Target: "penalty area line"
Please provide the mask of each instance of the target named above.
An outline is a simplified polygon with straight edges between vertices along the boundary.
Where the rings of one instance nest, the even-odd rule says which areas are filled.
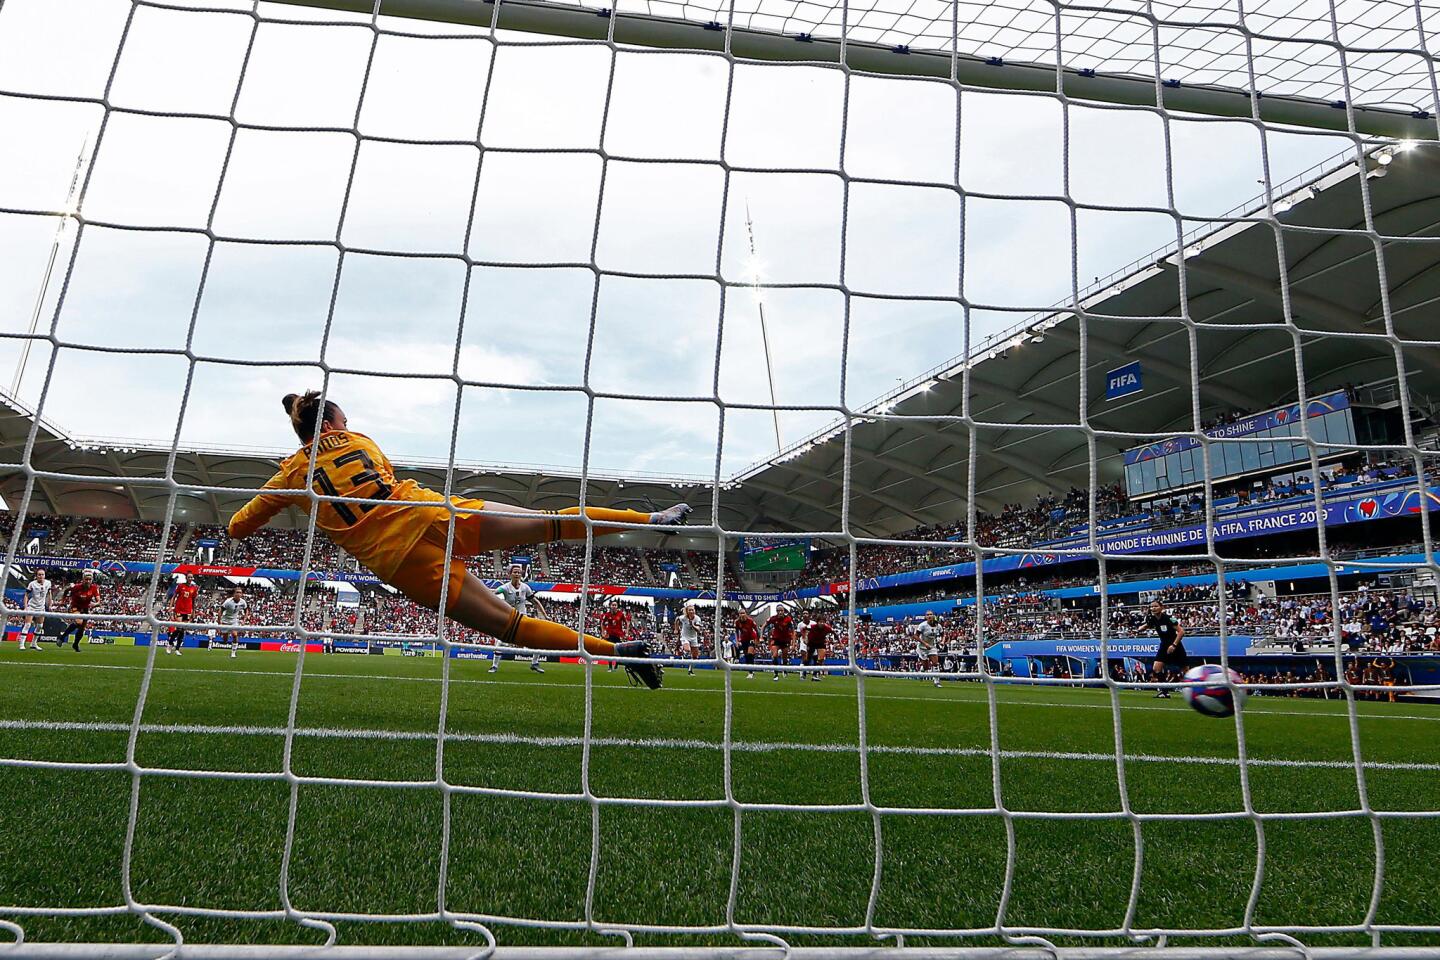
[[[294,736],[310,739],[436,742],[435,732],[332,727],[296,728]],[[140,724],[140,733],[169,735],[244,736],[283,737],[288,730],[281,726],[184,724]],[[581,747],[586,739],[578,736],[534,736],[511,733],[451,733],[445,733],[445,742],[544,747]],[[693,738],[653,738],[593,737],[588,740],[592,747],[659,749],[724,750],[723,742]],[[132,725],[121,722],[0,720],[0,730],[128,733]],[[858,745],[839,743],[809,743],[774,741],[730,741],[731,751],[746,753],[797,752],[859,754]],[[870,745],[867,753],[892,755],[990,758],[993,753],[987,749],[888,745]],[[1000,758],[1102,762],[1114,763],[1117,757],[1112,753],[1077,751],[1000,750]],[[1127,754],[1125,762],[1237,767],[1239,758],[1199,755]],[[1355,769],[1353,760],[1247,759],[1248,767]],[[1368,761],[1363,764],[1366,770],[1440,771],[1440,763]]]

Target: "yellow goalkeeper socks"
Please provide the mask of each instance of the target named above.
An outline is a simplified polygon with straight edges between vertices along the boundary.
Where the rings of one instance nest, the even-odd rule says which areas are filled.
[[[584,522],[578,518],[580,514],[580,507],[571,507],[555,512],[550,519],[550,540],[584,539],[586,534]],[[593,521],[648,524],[652,518],[650,514],[637,511],[596,507],[587,507],[584,514]],[[624,528],[611,527],[594,524],[594,534],[600,535],[622,531]],[[574,517],[578,519],[561,519],[565,517]]]
[[[513,610],[510,621],[498,637],[501,645],[533,649],[578,652],[577,633],[568,627],[550,621],[524,616]],[[607,655],[613,652],[614,644],[596,637],[585,635],[585,648],[594,655]]]

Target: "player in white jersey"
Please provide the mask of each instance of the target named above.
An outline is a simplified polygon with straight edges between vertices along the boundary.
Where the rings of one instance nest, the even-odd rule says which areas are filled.
[[[929,612],[923,622],[916,627],[917,645],[917,653],[927,665],[927,669],[932,672],[938,671],[940,650],[943,632],[935,613]],[[937,688],[941,686],[939,676],[933,676],[933,682]]]
[[[540,618],[549,619],[534,590],[522,578],[523,570],[520,564],[512,564],[509,569],[510,580],[500,585],[495,592],[501,599],[522,616],[530,616],[532,603]],[[529,668],[536,673],[545,673],[540,664],[540,654],[533,654]],[[488,672],[497,672],[500,661],[498,646],[492,656],[492,662]]]
[[[244,597],[243,587],[237,585],[233,589],[231,595],[222,601],[219,616],[220,629],[219,636],[222,642],[230,642],[230,658],[236,658],[239,644],[239,628],[242,623],[248,603]]]
[[[800,662],[803,666],[808,663],[808,633],[813,621],[811,614],[803,611],[797,619],[796,633],[798,646],[798,653]],[[803,680],[807,678],[808,672],[802,669],[799,673],[799,678]]]
[[[36,631],[43,632],[44,613],[48,610],[52,583],[48,580],[44,568],[39,568],[24,590],[24,605],[25,615],[19,635],[19,648],[24,651],[27,637],[28,636],[34,650],[40,650],[39,638]]]
[[[691,661],[686,673],[694,675],[694,660],[699,656],[702,624],[694,604],[686,603],[682,616],[675,620],[675,631],[678,636],[681,656]]]

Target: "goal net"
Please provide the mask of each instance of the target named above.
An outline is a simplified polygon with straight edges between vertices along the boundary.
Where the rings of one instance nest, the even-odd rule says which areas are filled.
[[[329,944],[358,956],[663,947],[687,955],[769,951],[1080,957],[1154,950],[1197,955],[1440,956],[1434,572],[1437,341],[1437,5],[1419,0],[673,2],[0,0],[0,268],[0,350],[16,371],[5,396],[6,599],[0,677],[0,955],[278,955]],[[303,518],[235,556],[222,525],[259,486],[288,430],[274,399],[314,385],[428,488],[503,504],[697,508],[688,529],[588,531],[581,544],[495,548],[470,567],[495,582],[515,563],[544,590],[549,617],[594,630],[607,593],[652,626],[669,682],[656,693],[623,687],[607,661],[579,650],[550,667],[386,593],[344,599],[368,575]],[[828,663],[741,662],[733,615],[757,607],[821,611],[835,629]],[[184,569],[251,597],[246,632],[274,657],[171,660],[164,640],[179,628],[229,650],[217,600],[177,613],[173,576]],[[50,651],[37,639],[76,620],[67,592],[82,568],[105,580],[90,630],[135,645]],[[705,636],[693,661],[666,638],[684,601],[700,603]],[[1187,660],[1159,656],[1168,620],[1190,638]],[[47,602],[30,588],[43,567],[62,576]],[[309,501],[375,506],[315,485]]]

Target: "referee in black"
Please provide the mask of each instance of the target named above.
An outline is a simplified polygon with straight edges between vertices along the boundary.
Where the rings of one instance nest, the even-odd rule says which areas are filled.
[[[1149,628],[1154,630],[1159,642],[1156,657],[1152,667],[1152,676],[1157,683],[1163,683],[1173,679],[1171,672],[1178,674],[1184,669],[1187,657],[1183,641],[1184,629],[1167,613],[1159,600],[1155,600],[1150,604],[1148,623]],[[1160,686],[1155,696],[1159,698],[1170,698],[1170,690]]]

